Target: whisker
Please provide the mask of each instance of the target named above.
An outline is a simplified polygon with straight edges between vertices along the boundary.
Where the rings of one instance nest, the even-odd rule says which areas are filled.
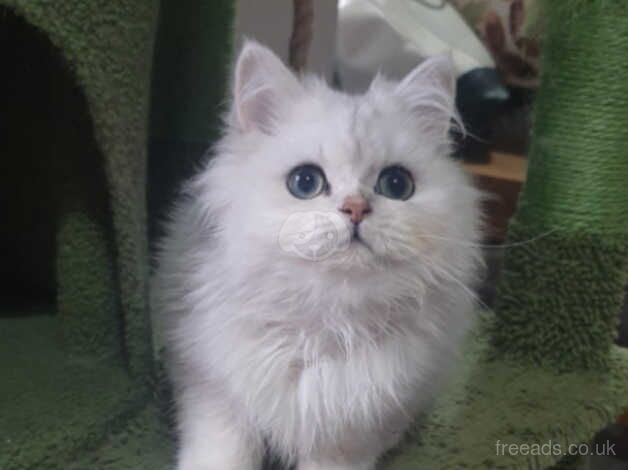
[[[479,298],[477,294],[472,291],[467,285],[457,278],[450,272],[444,268],[438,265],[431,260],[425,257],[424,261],[430,262],[430,268],[438,271],[447,278],[456,283],[473,299],[483,308],[489,310],[490,308],[486,303]]]
[[[523,246],[537,241],[545,237],[558,230],[559,229],[552,229],[537,236],[529,239],[518,242],[495,245],[496,244],[485,244],[469,242],[457,239],[429,234],[425,235],[420,235],[420,238],[431,239],[436,239],[450,242],[458,244],[462,246],[466,246],[490,249],[502,249]]]

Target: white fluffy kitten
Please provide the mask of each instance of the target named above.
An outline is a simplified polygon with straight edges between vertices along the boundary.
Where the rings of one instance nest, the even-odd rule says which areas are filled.
[[[471,288],[477,269],[479,227],[478,196],[457,163],[448,158],[448,131],[454,111],[454,75],[447,57],[430,58],[397,84],[378,77],[364,96],[349,96],[333,90],[317,79],[297,79],[269,49],[247,41],[236,63],[232,107],[224,136],[217,146],[214,157],[185,187],[162,244],[153,286],[155,310],[163,322],[169,372],[175,385],[180,443],[178,470],[251,470],[259,468],[266,444],[300,470],[372,469],[381,453],[395,444],[415,415],[430,402],[471,320],[473,305]]]

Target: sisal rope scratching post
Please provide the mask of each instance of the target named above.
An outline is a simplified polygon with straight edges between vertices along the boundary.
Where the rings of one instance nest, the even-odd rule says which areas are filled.
[[[545,365],[561,371],[605,368],[608,364],[609,352],[617,333],[617,320],[628,270],[628,56],[628,4],[622,0],[570,0],[558,2],[544,1],[547,31],[544,48],[543,78],[536,105],[527,181],[520,197],[519,208],[510,225],[508,243],[523,243],[506,251],[503,279],[499,288],[495,322],[492,329],[492,343],[500,353],[520,361]]]

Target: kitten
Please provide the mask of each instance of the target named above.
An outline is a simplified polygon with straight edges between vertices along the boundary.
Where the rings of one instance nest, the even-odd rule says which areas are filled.
[[[214,156],[184,188],[161,245],[153,287],[155,312],[163,321],[167,365],[175,388],[180,444],[178,470],[250,470],[259,468],[266,445],[300,470],[373,469],[379,456],[396,443],[417,412],[429,405],[473,317],[472,287],[479,262],[479,195],[456,162],[448,158],[448,132],[454,112],[455,79],[448,57],[429,58],[398,84],[378,76],[364,95],[350,96],[333,90],[315,78],[297,79],[269,49],[250,41],[245,44],[235,65],[232,104],[223,139],[216,145]]]

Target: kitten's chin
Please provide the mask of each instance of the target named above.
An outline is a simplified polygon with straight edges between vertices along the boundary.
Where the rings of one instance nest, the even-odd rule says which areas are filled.
[[[371,270],[381,266],[383,261],[381,257],[377,255],[370,244],[366,240],[358,238],[353,238],[347,246],[343,250],[333,254],[326,259],[320,261],[327,268],[344,271],[356,271]]]

